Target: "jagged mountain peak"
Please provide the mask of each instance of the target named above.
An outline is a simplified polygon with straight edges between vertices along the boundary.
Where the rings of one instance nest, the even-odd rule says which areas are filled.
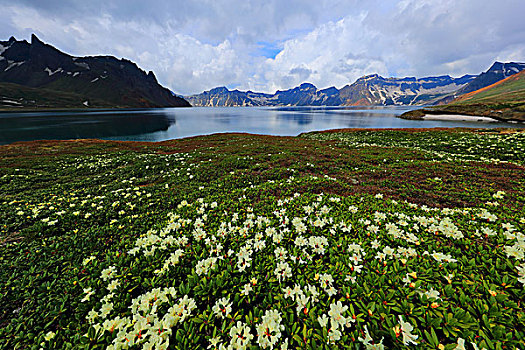
[[[0,42],[0,84],[4,83],[15,84],[24,87],[25,94],[39,94],[38,89],[45,89],[47,94],[55,92],[56,101],[47,98],[44,102],[34,102],[34,107],[44,106],[53,107],[54,102],[58,108],[66,106],[57,102],[67,100],[67,106],[82,107],[88,106],[93,107],[152,107],[189,106],[187,101],[172,95],[169,90],[159,85],[153,72],[146,72],[129,60],[119,59],[112,56],[96,56],[74,57],[59,50],[53,46],[42,41],[33,33],[29,44],[26,40],[18,41],[12,37],[8,42]],[[74,96],[65,98],[63,93],[68,93]]]
[[[481,89],[513,75],[520,72],[525,69],[525,63],[515,62],[503,62],[495,61],[488,70],[482,73],[474,79],[464,87],[458,90],[457,96],[465,94]]]
[[[364,82],[373,80],[378,79],[384,79],[383,77],[378,74],[370,74],[368,75],[363,76],[359,78],[358,78],[356,82]]]
[[[32,35],[31,33],[31,45],[40,44],[45,44],[36,36],[37,35],[33,33]]]
[[[302,83],[299,87],[299,89],[303,90],[312,89],[318,89],[311,83],[304,82],[306,83]]]
[[[209,91],[210,95],[211,94],[228,93],[230,91],[224,86],[220,86],[222,87],[217,87],[210,90]]]
[[[330,95],[334,94],[339,92],[339,91],[336,87],[332,86],[333,87],[329,87],[325,89],[320,90],[321,93],[324,93]]]
[[[455,79],[449,75],[442,75],[423,77],[405,77],[401,78],[393,77],[386,78],[378,74],[371,74],[360,77],[355,82],[340,89],[331,87],[319,90],[312,83],[303,83],[293,88],[286,90],[278,90],[273,94],[258,93],[250,91],[246,92],[236,90],[230,91],[224,87],[188,97],[191,103],[197,106],[309,106],[370,105],[412,105],[435,104],[442,101],[455,98],[460,90],[469,85],[475,80],[488,74],[484,73],[479,76],[467,74]],[[525,64],[512,62],[508,63],[495,62],[489,75],[491,79],[502,80],[506,74],[511,74],[525,68]],[[495,74],[498,69],[501,73]]]
[[[448,76],[417,78],[413,77],[403,78],[385,78],[377,74],[371,74],[357,79],[352,85],[347,85],[340,90],[334,87],[319,90],[312,83],[303,83],[296,87],[286,90],[279,90],[272,94],[259,93],[250,91],[246,92],[236,90],[230,91],[224,87],[216,88],[204,93],[186,97],[194,106],[309,106],[368,105],[403,105],[426,104],[430,103],[445,95],[455,91],[472,80],[475,76],[465,76],[461,78],[452,78]]]

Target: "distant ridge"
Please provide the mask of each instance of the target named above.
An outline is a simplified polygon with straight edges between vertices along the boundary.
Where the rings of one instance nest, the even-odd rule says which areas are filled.
[[[508,63],[495,62],[488,71],[477,75],[467,75],[457,78],[453,78],[448,75],[418,78],[413,77],[397,78],[385,78],[377,74],[368,75],[357,79],[354,83],[347,85],[340,89],[333,87],[321,90],[309,83],[304,83],[297,87],[282,91],[277,91],[273,94],[261,93],[249,91],[229,90],[225,87],[214,88],[203,93],[184,97],[194,106],[377,106],[430,105],[445,104],[464,94],[489,85],[506,78],[525,69],[525,63],[512,62]]]
[[[33,34],[30,43],[24,40],[19,41],[12,37],[7,41],[0,41],[0,107],[53,108],[78,108],[95,107],[128,108],[169,107],[189,106],[188,102],[182,98],[173,95],[170,91],[159,84],[153,72],[146,73],[134,63],[125,59],[118,59],[112,56],[100,56],[74,57],[62,52],[54,47],[44,43]]]
[[[458,90],[458,95],[462,95],[471,92],[475,91],[493,84],[509,77],[520,72],[525,69],[525,63],[512,62],[506,63],[499,62],[495,62],[487,71],[482,73],[464,87]]]
[[[321,90],[309,83],[304,83],[297,87],[288,90],[278,91],[274,94],[258,93],[250,91],[245,92],[237,90],[231,91],[224,87],[215,88],[197,95],[186,96],[187,100],[194,106],[341,106],[398,105],[411,105],[430,104],[466,85],[477,76],[468,75],[458,78],[447,76],[429,77],[417,79],[412,77],[402,78],[385,78],[375,74],[360,78],[355,82],[340,89],[332,87]]]
[[[430,108],[410,111],[403,114],[399,117],[409,119],[420,119],[429,114],[457,114],[490,117],[497,120],[504,121],[525,122],[525,69],[519,72],[511,75],[490,85],[481,88],[477,90],[466,93],[455,99],[451,103]]]

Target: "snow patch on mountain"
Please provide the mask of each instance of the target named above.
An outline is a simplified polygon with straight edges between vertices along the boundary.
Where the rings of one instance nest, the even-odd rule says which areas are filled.
[[[85,69],[88,70],[90,70],[90,66],[87,63],[83,62],[74,62],[75,65]]]
[[[15,62],[16,61],[7,60],[8,66],[3,70],[6,71],[7,71],[14,67],[19,66],[25,63],[25,61]]]
[[[55,74],[64,72],[63,68],[60,67],[58,68],[54,71],[53,71],[48,67],[47,67],[43,70],[48,73],[49,76],[51,76]]]

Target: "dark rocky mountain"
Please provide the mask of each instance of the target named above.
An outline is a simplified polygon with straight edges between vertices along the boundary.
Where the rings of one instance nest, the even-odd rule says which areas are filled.
[[[482,73],[464,87],[457,91],[457,96],[461,95],[478,90],[482,88],[486,87],[520,72],[525,69],[525,63],[509,62],[510,63],[495,62],[489,69],[488,71]]]
[[[175,96],[167,89],[160,85],[152,71],[146,73],[131,61],[110,56],[73,57],[39,40],[36,36],[32,35],[31,42],[19,41],[12,37],[7,41],[0,41],[0,92],[0,106],[64,108],[69,107],[116,107],[133,108],[189,106],[188,102],[182,98]]]
[[[525,69],[525,63],[510,62],[508,63],[496,62],[485,72],[483,72],[474,79],[464,86],[456,91],[445,96],[436,101],[434,104],[439,105],[444,105],[450,103],[459,97],[469,93],[483,88],[507,78]]]
[[[384,78],[378,75],[370,75],[358,79],[355,83],[346,86],[339,90],[335,87],[319,90],[313,84],[305,83],[292,89],[282,91],[278,91],[274,94],[255,93],[250,91],[244,92],[236,90],[231,91],[224,87],[212,89],[201,94],[185,97],[195,106],[332,106],[404,105],[415,105],[430,104],[464,86],[477,76],[467,75],[460,78],[453,78],[449,76],[431,77],[418,79],[414,78]]]

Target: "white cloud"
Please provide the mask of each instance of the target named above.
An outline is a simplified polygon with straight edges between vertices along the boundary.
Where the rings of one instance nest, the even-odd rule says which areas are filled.
[[[45,2],[0,0],[3,12],[0,34],[6,39],[13,34],[19,39],[28,38],[32,32],[62,50],[75,55],[109,54],[130,59],[146,70],[153,70],[160,82],[178,93],[187,94],[200,92],[221,85],[268,92],[290,88],[307,81],[321,88],[334,85],[341,87],[366,74],[377,73],[387,76],[453,74],[477,73],[488,68],[494,60],[525,61],[525,22],[521,19],[525,9],[524,0],[367,0],[269,0],[264,2],[256,0],[182,0],[172,1],[106,0],[76,1],[49,0]],[[281,50],[274,58],[267,58],[277,48]]]
[[[368,48],[371,41],[375,40],[377,34],[362,25],[367,14],[363,12],[355,16],[347,16],[336,22],[329,22],[319,26],[306,35],[286,41],[283,50],[273,59],[268,59],[261,68],[266,72],[264,76],[267,82],[266,90],[281,89],[300,84],[306,80],[319,87],[337,86],[341,87],[352,82],[359,77],[365,74],[377,73],[384,74],[388,73],[385,63],[380,57],[373,57]],[[299,69],[310,74],[294,74]]]

